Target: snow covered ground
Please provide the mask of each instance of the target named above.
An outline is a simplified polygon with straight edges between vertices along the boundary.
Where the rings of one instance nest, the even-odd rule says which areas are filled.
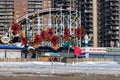
[[[83,62],[71,63],[73,64],[67,63],[65,66],[65,63],[59,62],[52,62],[54,63],[48,62],[42,62],[33,61],[29,62],[0,62],[0,75],[15,75],[16,73],[23,74],[50,74],[55,73],[60,74],[75,73],[84,73],[88,74],[86,73],[102,74],[110,74],[119,75],[120,73],[120,64],[119,64],[116,62],[111,62],[113,61],[107,62],[109,61],[105,62]]]

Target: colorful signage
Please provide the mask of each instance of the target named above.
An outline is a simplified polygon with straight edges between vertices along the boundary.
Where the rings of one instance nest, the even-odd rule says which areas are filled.
[[[9,37],[5,36],[4,35],[1,39],[1,42],[7,44],[5,43],[9,43],[10,39]]]
[[[83,48],[82,47],[82,52],[83,50],[84,49],[85,52],[90,52],[101,53],[105,53],[106,52],[106,48],[98,47],[99,48],[95,47],[97,48],[93,47],[87,47]]]
[[[120,52],[120,48],[116,48],[112,47],[113,48],[106,48],[106,51],[109,52]]]

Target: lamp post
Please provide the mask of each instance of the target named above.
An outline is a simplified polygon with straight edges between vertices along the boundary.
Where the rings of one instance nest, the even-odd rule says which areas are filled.
[[[27,28],[28,24],[27,26],[28,22],[27,18],[26,16],[26,20],[25,33],[25,42],[26,40],[25,45],[25,58],[27,58]]]
[[[27,54],[28,44],[28,37],[29,39],[31,34],[30,33],[31,27],[29,22],[32,22],[26,15],[25,19],[26,19],[25,32],[25,42],[26,40],[25,45],[25,58],[27,58]]]

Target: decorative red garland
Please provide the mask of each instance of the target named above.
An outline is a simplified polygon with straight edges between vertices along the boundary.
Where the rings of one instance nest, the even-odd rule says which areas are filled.
[[[75,30],[75,36],[77,37],[81,37],[84,33],[83,29],[79,27],[78,26]]]
[[[43,41],[46,37],[46,31],[44,30],[42,30],[40,34],[40,37]]]
[[[49,28],[47,32],[49,37],[52,37],[53,35],[53,28]]]
[[[34,42],[35,44],[39,44],[39,41],[40,37],[37,33],[35,36]]]
[[[67,40],[70,36],[70,32],[68,28],[65,28],[64,31],[64,36]]]
[[[19,32],[19,28],[20,28],[19,24],[15,23],[13,24],[11,29],[13,30],[13,35],[15,35]]]
[[[55,45],[58,43],[58,37],[57,36],[53,36],[51,40],[52,44]]]

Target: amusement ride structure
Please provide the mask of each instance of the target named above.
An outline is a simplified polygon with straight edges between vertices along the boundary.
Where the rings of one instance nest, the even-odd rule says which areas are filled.
[[[65,46],[68,42],[73,43],[71,44],[77,45],[81,47],[81,42],[84,41],[80,38],[83,38],[84,33],[84,29],[81,26],[81,20],[79,15],[78,17],[78,13],[77,10],[74,10],[70,8],[66,9],[58,8],[49,8],[47,9],[39,10],[33,13],[26,14],[23,16],[17,19],[15,24],[14,22],[9,29],[9,38],[7,42],[4,43],[9,43],[11,44],[16,43],[20,43],[25,46],[33,46],[34,48],[38,48],[40,46],[44,46],[55,47],[53,46],[61,47]],[[87,34],[84,42],[88,43],[88,37]],[[48,21],[45,24],[44,20]],[[45,17],[46,16],[48,17]]]
[[[54,8],[50,8],[48,9],[40,10],[36,12],[25,15],[22,17],[16,20],[17,24],[18,22],[25,31],[26,36],[25,37],[30,39],[31,37],[31,42],[32,40],[35,44],[46,43],[45,45],[50,46],[59,44],[57,45],[61,47],[65,44],[66,43],[64,42],[69,40],[74,42],[74,44],[76,44],[80,46],[81,46],[81,37],[82,37],[84,32],[80,25],[80,16],[79,18],[76,10],[68,9]],[[48,16],[47,20],[48,20],[46,24],[44,24],[43,19],[44,21],[44,16],[48,15],[46,16]],[[38,38],[39,35],[39,39],[36,39],[34,38]]]
[[[81,47],[82,51],[82,55],[85,51],[89,58],[89,53],[90,52],[102,52],[106,54],[107,51],[111,52],[111,48],[101,48],[87,47],[89,44],[90,39],[91,41],[91,36],[86,34],[84,30],[81,26],[81,20],[79,15],[78,17],[78,13],[77,10],[74,10],[70,8],[66,9],[58,8],[48,8],[50,9],[39,10],[33,13],[27,14],[17,19],[15,23],[11,24],[10,29],[9,27],[8,33],[7,35],[2,37],[0,41],[4,44],[0,44],[0,48],[4,50],[5,49],[4,53],[6,56],[6,49],[10,49],[10,50],[14,49],[14,50],[18,49],[22,49],[23,53],[20,52],[20,57],[28,58],[28,56],[29,54],[31,58],[34,54],[36,58],[37,57],[41,56],[42,53],[45,54],[45,52],[54,52],[54,53],[58,52],[63,57],[67,57],[67,59],[70,55],[75,56],[72,54],[63,54],[66,53],[73,53],[73,47],[71,49],[70,46],[73,46]],[[114,46],[114,43],[111,43],[112,46]],[[8,53],[11,54],[11,53],[12,52]],[[32,52],[31,50],[32,48]],[[118,48],[117,50],[119,50]],[[89,52],[87,51],[89,50]],[[84,46],[86,47],[83,47]]]

